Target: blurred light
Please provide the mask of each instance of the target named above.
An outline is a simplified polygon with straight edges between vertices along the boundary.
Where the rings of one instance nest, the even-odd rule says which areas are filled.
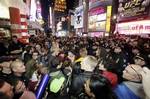
[[[86,2],[87,1],[83,0],[83,6],[86,7]]]
[[[109,33],[105,33],[105,36],[109,36]]]
[[[53,8],[49,7],[50,19],[50,27],[52,27],[52,9]]]
[[[117,16],[115,15],[114,14],[113,19],[117,19]]]
[[[39,0],[38,2],[37,0],[37,4],[40,4]]]
[[[61,30],[62,28],[62,22],[61,21],[57,23],[57,31]]]
[[[4,4],[0,1],[0,9],[4,9],[2,10],[1,10],[0,14],[0,18],[5,18],[9,19],[10,18],[9,14],[9,10],[7,6],[6,5],[2,5]]]
[[[65,18],[70,19],[70,17],[68,16]]]
[[[121,14],[122,18],[124,15],[125,14]]]
[[[35,0],[31,0],[31,5],[30,16],[31,14],[30,20],[35,21],[36,19],[36,5]]]
[[[63,17],[62,16],[61,21],[65,21],[66,19],[67,18]]]

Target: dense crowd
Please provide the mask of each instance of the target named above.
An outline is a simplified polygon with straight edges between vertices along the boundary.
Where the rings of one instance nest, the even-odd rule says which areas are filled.
[[[35,94],[40,86],[40,82],[43,76],[47,74],[51,77],[42,95],[41,99],[150,99],[150,84],[148,83],[150,80],[150,40],[148,39],[138,37],[134,38],[128,37],[121,38],[111,37],[102,38],[80,37],[59,37],[51,36],[47,37],[42,34],[35,36],[31,36],[29,44],[24,44],[20,43],[15,35],[9,43],[3,40],[0,41],[0,99],[36,99],[36,94]]]

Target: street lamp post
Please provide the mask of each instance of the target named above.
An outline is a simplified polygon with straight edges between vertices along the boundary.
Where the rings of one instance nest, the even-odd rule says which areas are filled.
[[[83,24],[83,32],[87,33],[88,31],[88,19],[87,15],[88,17],[89,4],[89,0],[83,0],[83,7],[84,11]]]

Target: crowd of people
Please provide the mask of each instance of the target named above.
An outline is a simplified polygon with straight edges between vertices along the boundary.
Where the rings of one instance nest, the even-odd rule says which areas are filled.
[[[148,83],[150,80],[150,39],[125,37],[124,38],[108,37],[104,38],[80,37],[65,37],[45,36],[41,33],[40,35],[31,37],[29,44],[23,44],[18,41],[16,36],[13,36],[11,43],[7,43],[1,40],[0,45],[0,51],[1,55],[0,60],[0,99],[36,99],[36,94],[35,94],[40,86],[40,82],[43,76],[47,74],[51,77],[42,95],[41,99],[150,99],[150,84]]]

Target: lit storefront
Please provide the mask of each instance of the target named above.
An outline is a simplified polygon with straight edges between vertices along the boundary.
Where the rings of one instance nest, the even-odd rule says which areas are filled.
[[[10,33],[10,21],[9,10],[6,3],[2,3],[2,0],[0,2],[0,9],[2,9],[4,10],[1,10],[0,15],[0,38],[10,38],[11,34]]]
[[[11,37],[10,30],[10,23],[9,19],[0,19],[0,38],[10,38]]]
[[[27,39],[29,36],[28,37],[27,25],[27,21],[26,23],[28,12],[29,12],[27,8],[28,8],[26,4],[23,0],[1,0],[0,3],[0,8],[2,9],[0,15],[0,32],[1,38],[4,38],[9,37],[9,38],[14,35],[16,35],[19,39],[21,41],[25,43],[29,42],[28,41]]]

